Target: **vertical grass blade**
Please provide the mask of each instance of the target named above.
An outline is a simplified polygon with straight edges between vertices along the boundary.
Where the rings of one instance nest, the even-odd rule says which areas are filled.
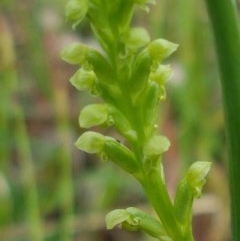
[[[231,205],[232,238],[233,241],[240,241],[240,205],[239,207],[240,199],[240,152],[240,67],[240,43],[239,20],[237,14],[236,4],[234,0],[205,0],[207,5],[210,19],[212,23],[213,31],[215,39],[216,50],[220,69],[222,89],[223,100],[225,120],[228,151],[228,158],[229,178]]]
[[[25,203],[27,220],[29,227],[29,239],[39,241],[43,240],[43,235],[42,231],[40,215],[38,203],[38,198],[34,173],[34,168],[28,135],[25,124],[24,119],[24,113],[21,107],[18,102],[14,102],[12,98],[17,94],[18,85],[17,80],[16,74],[14,66],[15,57],[12,37],[8,25],[2,17],[1,22],[1,37],[0,48],[4,49],[3,54],[1,57],[0,70],[0,80],[6,93],[2,97],[6,97],[6,102],[1,105],[8,113],[12,115],[14,122],[12,127],[16,141],[16,146],[17,152],[19,156],[20,162],[19,166],[22,180],[21,180],[24,187],[25,193]],[[2,111],[1,119],[1,124],[4,124],[3,128],[9,127],[9,118],[3,118],[4,114]],[[8,158],[9,154],[7,151],[1,150],[1,154],[3,158]],[[7,165],[7,160],[5,160],[5,165]],[[0,102],[5,101],[2,98]],[[1,92],[3,91],[1,88]]]
[[[53,103],[55,111],[56,121],[56,129],[58,140],[61,146],[61,150],[59,150],[59,164],[61,168],[61,177],[59,185],[60,189],[59,202],[61,203],[60,238],[61,241],[71,241],[73,233],[73,228],[72,224],[74,204],[74,195],[72,175],[72,155],[71,150],[72,140],[71,136],[69,115],[68,111],[70,106],[68,94],[65,88],[54,86],[57,88],[53,88]]]

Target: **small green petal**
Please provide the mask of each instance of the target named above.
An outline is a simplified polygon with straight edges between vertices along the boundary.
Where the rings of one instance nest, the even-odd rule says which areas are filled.
[[[87,106],[82,109],[79,119],[80,126],[84,128],[90,128],[94,126],[100,125],[106,123],[108,119],[108,110],[107,105],[101,104],[93,104]]]
[[[158,39],[153,41],[148,45],[147,49],[148,48],[149,53],[153,60],[157,61],[161,61],[169,56],[177,49],[178,45],[168,41],[164,39]]]
[[[172,69],[171,69],[170,65],[159,65],[159,67],[154,71],[150,73],[150,78],[151,80],[156,82],[161,86],[165,84],[171,77],[173,73]]]
[[[188,170],[186,174],[186,179],[190,186],[191,185],[193,187],[202,186],[203,182],[205,182],[206,175],[207,175],[211,167],[211,162],[202,162],[198,161],[198,162],[193,163]]]
[[[147,156],[156,156],[160,155],[164,152],[165,152],[169,149],[170,145],[170,143],[168,139],[164,136],[157,135],[152,137],[151,137],[149,141],[145,144],[144,149],[144,154]]]
[[[75,145],[77,148],[88,153],[98,153],[102,152],[105,142],[105,137],[102,135],[98,133],[90,131],[83,133],[76,142]]]
[[[94,72],[94,71],[91,70],[89,71],[82,68],[78,70],[69,80],[74,87],[79,90],[89,90],[93,89],[93,86],[96,81],[96,76]]]
[[[147,31],[143,28],[137,27],[139,28],[132,28],[129,32],[126,38],[126,44],[128,48],[133,49],[137,49],[146,45],[150,42],[150,37]]]
[[[87,55],[89,51],[89,47],[83,44],[76,43],[72,43],[72,44],[68,46],[61,52],[61,56],[63,60],[71,64],[82,64],[86,59]]]
[[[113,229],[116,225],[121,224],[128,219],[129,219],[130,215],[127,210],[121,209],[117,209],[115,210],[114,210],[108,213],[105,218],[107,229]]]

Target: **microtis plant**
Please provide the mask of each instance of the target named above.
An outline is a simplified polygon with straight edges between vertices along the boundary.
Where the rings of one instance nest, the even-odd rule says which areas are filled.
[[[153,208],[156,212],[157,219],[134,207],[130,207],[126,209],[116,209],[107,214],[106,219],[107,228],[111,229],[117,225],[132,231],[140,230],[162,241],[193,241],[191,221],[192,217],[192,206],[194,198],[200,197],[202,188],[205,182],[205,178],[210,168],[210,162],[195,162],[187,171],[184,177],[178,184],[174,201],[170,199],[165,183],[162,162],[162,154],[169,149],[170,143],[166,137],[158,133],[159,104],[166,98],[165,84],[172,75],[172,71],[169,65],[165,65],[161,62],[174,52],[178,46],[164,39],[157,39],[152,41],[147,31],[143,28],[130,26],[131,21],[135,7],[139,7],[149,12],[148,3],[154,4],[155,0],[70,0],[66,6],[66,19],[72,22],[74,28],[86,17],[91,24],[92,30],[101,47],[101,51],[80,43],[74,43],[63,50],[62,58],[69,63],[79,65],[79,70],[71,77],[70,82],[79,90],[86,90],[95,96],[101,97],[103,102],[89,105],[83,108],[80,114],[79,123],[82,128],[90,128],[95,126],[114,127],[124,140],[123,144],[112,137],[91,131],[84,132],[76,142],[76,147],[86,152],[99,155],[102,159],[111,161],[130,174],[141,184]]]

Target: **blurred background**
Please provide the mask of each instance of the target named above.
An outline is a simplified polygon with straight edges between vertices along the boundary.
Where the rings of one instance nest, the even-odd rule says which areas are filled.
[[[104,163],[94,156],[80,152],[74,146],[74,142],[83,131],[78,124],[78,116],[82,107],[89,103],[94,103],[99,100],[84,92],[79,92],[71,86],[68,80],[77,68],[61,61],[59,54],[63,47],[75,41],[84,42],[92,46],[96,45],[87,21],[84,21],[74,32],[64,18],[64,6],[68,0],[0,0],[0,241],[147,241],[156,240],[137,232],[131,233],[116,228],[112,231],[106,231],[104,220],[105,214],[112,209],[133,206],[152,212],[141,188],[131,177],[110,163]],[[172,144],[170,150],[164,157],[164,165],[169,192],[173,196],[177,182],[182,176],[187,167],[194,161],[212,161],[213,165],[206,184],[203,197],[194,203],[194,234],[197,241],[229,241],[228,188],[226,174],[227,170],[226,150],[219,78],[213,45],[213,40],[204,1],[180,0],[158,0],[156,5],[152,7],[150,14],[137,10],[133,21],[135,26],[143,26],[147,28],[153,39],[161,37],[180,44],[178,51],[165,62],[171,64],[174,70],[174,75],[167,85],[167,100],[161,104],[161,116],[159,125],[162,133],[169,137]],[[113,130],[99,130],[109,135],[114,135]]]

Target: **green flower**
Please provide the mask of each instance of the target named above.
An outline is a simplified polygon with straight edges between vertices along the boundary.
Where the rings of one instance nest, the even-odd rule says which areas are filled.
[[[61,52],[61,56],[63,60],[71,64],[82,64],[86,59],[90,50],[90,48],[86,45],[78,43],[72,43],[72,44],[68,46]]]
[[[169,149],[170,145],[170,143],[166,136],[154,135],[156,136],[152,136],[145,145],[144,148],[144,154],[147,156],[158,156],[165,152]]]
[[[201,196],[201,192],[202,188],[206,181],[206,177],[211,167],[211,162],[205,162],[197,161],[191,165],[186,174],[186,180],[189,186],[190,185],[195,191],[195,193],[196,197],[197,197]]]
[[[76,26],[83,20],[86,15],[88,11],[88,0],[72,0],[68,2],[66,6],[65,11],[66,20],[72,22],[73,22],[72,28],[73,26],[74,30]]]
[[[115,226],[120,225],[124,228],[131,231],[136,231],[141,230],[146,233],[153,237],[154,237],[161,241],[172,241],[172,239],[168,237],[167,233],[166,232],[161,223],[154,218],[137,208],[131,207],[130,207],[126,209],[116,209],[112,211],[107,214],[105,219],[106,221],[107,229],[113,229]]]
[[[167,81],[170,79],[173,73],[172,69],[171,69],[170,65],[159,65],[157,69],[151,72],[149,78],[153,81],[157,82],[160,86],[163,86],[166,82]]]
[[[152,41],[148,46],[147,48],[149,52],[150,55],[154,61],[158,61],[159,62],[171,55],[176,49],[177,49],[178,45],[171,42],[167,40],[163,39],[159,39]]]
[[[94,82],[95,83],[97,78],[96,77],[95,73],[91,70],[90,71],[86,70],[84,68],[80,68],[69,80],[73,86],[79,90],[92,90],[94,86]]]
[[[81,127],[86,128],[91,128],[91,127],[103,124],[107,122],[109,117],[108,110],[108,108],[106,104],[92,104],[83,108],[79,117],[79,123]]]
[[[143,28],[137,27],[139,28],[134,28],[130,29],[130,30],[125,38],[126,46],[130,49],[137,49],[146,45],[150,42],[150,37],[147,31]]]
[[[95,153],[101,153],[104,147],[105,141],[105,136],[104,136],[101,134],[94,132],[90,131],[86,131],[88,132],[83,133],[76,142],[75,145],[77,148],[88,153],[94,154]]]

